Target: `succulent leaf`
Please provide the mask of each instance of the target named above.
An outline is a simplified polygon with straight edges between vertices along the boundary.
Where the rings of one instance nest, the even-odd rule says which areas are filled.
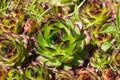
[[[61,70],[60,72],[59,70],[57,74],[56,72],[56,78],[55,76],[56,79],[54,80],[74,80],[74,78],[73,73],[69,71]]]

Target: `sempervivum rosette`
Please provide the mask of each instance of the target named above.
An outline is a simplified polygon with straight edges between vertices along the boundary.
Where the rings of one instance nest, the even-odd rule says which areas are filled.
[[[7,74],[7,67],[0,65],[0,80],[4,80],[6,78]]]
[[[101,50],[97,50],[94,54],[92,58],[90,60],[91,67],[92,66],[96,68],[101,70],[107,67],[108,65],[109,67],[110,61],[110,56],[105,53],[100,51]]]
[[[8,70],[7,76],[7,80],[25,80],[23,75],[23,71],[20,69],[16,69],[12,68]]]
[[[119,74],[120,72],[120,49],[115,49],[117,50],[113,51],[112,56],[112,60],[111,64],[114,70],[116,70]]]
[[[10,67],[11,66],[15,66],[20,65],[26,54],[26,50],[23,40],[24,39],[16,34],[12,33],[3,33],[1,34],[0,35],[0,63],[2,64]]]
[[[46,62],[47,67],[48,66],[52,66],[52,67],[56,66],[60,66],[62,64],[60,63],[65,63],[70,62],[73,58],[73,54],[79,49],[81,49],[81,46],[82,42],[81,44],[82,40],[86,37],[84,35],[80,33],[80,28],[74,25],[74,23],[69,19],[65,19],[65,20],[58,18],[56,19],[51,19],[41,25],[40,30],[38,33],[37,38],[36,50],[38,54],[39,54],[41,55],[37,58],[41,61]]]
[[[110,19],[111,19],[111,12],[112,8],[115,8],[116,6],[116,4],[114,3],[102,2],[99,0],[90,0],[86,2],[83,6],[84,7],[81,7],[80,11],[81,15],[80,13],[80,18],[84,24],[85,25],[86,25],[85,29],[86,28],[90,27],[94,25],[95,26],[101,25],[102,24]],[[112,5],[114,6],[109,6]]]
[[[28,65],[24,72],[25,78],[25,80],[50,80],[49,77],[48,71],[47,71],[46,67],[41,64],[37,62],[33,62],[32,64]]]
[[[55,77],[56,79],[54,80],[74,80],[74,76],[72,71],[60,70],[62,71],[59,71],[57,72]]]
[[[23,28],[19,26],[21,26],[23,21],[24,21],[25,15],[24,17],[24,13],[22,9],[19,10],[15,9],[17,10],[12,10],[10,14],[7,15],[9,16],[3,15],[2,16],[0,19],[0,33],[7,32],[13,32],[17,33],[21,32],[21,28]]]
[[[81,69],[77,71],[77,76],[76,80],[100,80],[100,78],[97,74],[93,68],[87,68],[85,69]]]
[[[14,19],[13,18],[4,16],[3,18],[0,18],[0,33],[7,32],[17,32],[17,28],[18,28]]]
[[[115,80],[115,75],[116,75],[114,71],[109,68],[107,68],[102,71],[102,76],[103,80]]]
[[[100,46],[105,42],[110,42],[112,39],[112,35],[108,33],[99,33],[99,32],[101,28],[101,26],[93,26],[95,27],[91,27],[90,30],[91,34],[90,32],[91,36],[91,38],[95,43],[96,44],[98,45],[96,46]]]

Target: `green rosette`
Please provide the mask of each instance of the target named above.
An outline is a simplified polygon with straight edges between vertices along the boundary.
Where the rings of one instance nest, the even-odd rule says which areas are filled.
[[[50,80],[49,77],[49,75],[47,69],[45,68],[46,67],[41,64],[37,62],[34,62],[28,66],[27,67],[24,72],[25,78],[27,80]]]
[[[116,71],[119,73],[120,73],[120,49],[117,49],[113,51],[112,56],[111,67]]]
[[[111,57],[105,53],[100,51],[101,50],[96,50],[98,51],[94,52],[94,54],[92,58],[91,57],[90,62],[91,66],[92,66],[100,70],[101,70],[107,67],[107,65],[108,67],[110,63],[110,59]]]
[[[26,50],[23,37],[16,35],[18,34],[10,33],[4,33],[0,34],[0,63],[3,65],[5,65],[9,67],[21,65],[21,64],[25,57],[27,53],[27,50]]]
[[[93,26],[98,26],[104,24],[105,22],[109,22],[111,18],[112,12],[111,14],[111,10],[116,8],[116,4],[114,3],[104,2],[106,1],[102,2],[100,1],[102,0],[96,0],[98,1],[94,0],[88,0],[90,1],[86,1],[86,3],[81,7],[79,11],[80,11],[80,20],[84,23],[85,27],[85,29],[86,29]],[[114,6],[111,6],[112,5]]]
[[[23,75],[23,71],[20,69],[16,69],[12,68],[8,70],[7,76],[7,80],[25,80]]]
[[[74,25],[74,23],[69,19],[65,19],[65,20],[58,18],[57,19],[53,19],[49,20],[46,22],[42,24],[41,25],[40,29],[37,35],[36,42],[36,51],[40,56],[39,55],[38,59],[43,62],[48,66],[56,67],[61,65],[63,63],[69,63],[74,58],[73,55],[73,54],[77,54],[78,49],[79,50],[81,50],[82,45],[82,41],[85,39],[85,35],[81,33],[81,31],[79,27]]]

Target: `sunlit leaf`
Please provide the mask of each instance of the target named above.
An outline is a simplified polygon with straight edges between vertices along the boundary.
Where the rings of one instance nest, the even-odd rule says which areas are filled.
[[[113,45],[109,42],[104,42],[101,47],[102,50],[106,51]]]

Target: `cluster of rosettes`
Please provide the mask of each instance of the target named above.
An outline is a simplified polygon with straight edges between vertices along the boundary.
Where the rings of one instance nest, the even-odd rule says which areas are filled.
[[[36,26],[37,28],[38,26],[37,20],[28,17],[29,15],[27,17],[29,18],[26,18],[26,16],[25,9],[24,11],[23,6],[26,6],[23,4],[23,0],[7,0],[4,2],[5,1],[0,1],[0,3],[7,3],[3,5],[0,5],[0,8],[4,7],[3,6],[7,9],[0,13],[3,16],[0,16],[0,80],[35,80],[49,80],[48,77],[48,73],[44,66],[41,64],[37,62],[31,63],[32,62],[28,60],[30,55],[31,49],[31,48],[32,43],[28,41],[29,37],[34,36],[31,34],[34,34]],[[10,6],[11,4],[12,6],[8,8],[7,6]],[[31,45],[28,46],[28,44],[31,44]],[[29,51],[28,49],[29,47]]]
[[[0,73],[1,73],[0,78],[2,80],[50,80],[48,72],[46,68],[45,69],[45,65],[44,67],[41,63],[37,62],[33,62],[33,63],[29,65],[24,69],[20,68],[21,67],[17,68],[11,68],[7,69],[6,67],[1,65],[0,68],[1,66]]]
[[[106,52],[100,49],[96,50],[99,48],[106,42],[111,42],[114,37],[108,33],[102,34],[104,33],[99,33],[100,29],[102,28],[104,23],[110,23],[115,20],[115,17],[110,15],[113,15],[113,9],[116,8],[116,3],[108,3],[106,0],[104,3],[99,0],[86,0],[82,6],[83,2],[80,4],[81,6],[73,5],[73,2],[78,3],[80,0],[59,0],[58,2],[59,4],[52,3],[53,0],[48,1],[40,0],[5,0],[11,2],[7,4],[0,5],[0,11],[3,6],[5,10],[4,10],[0,17],[0,80],[115,80],[113,79],[119,80],[120,78],[120,71],[120,49],[116,49],[111,55],[111,52],[106,50]],[[86,47],[90,48],[90,45],[95,46],[95,50],[89,51]],[[72,10],[71,6],[75,6],[75,10],[73,11]],[[0,2],[1,3],[5,3],[4,0]],[[72,12],[74,12],[70,15],[66,15]],[[8,8],[9,5],[14,5]],[[92,39],[93,43],[89,41]],[[80,61],[83,62],[84,63],[80,63]],[[81,68],[81,66],[84,67],[85,68]],[[86,41],[86,44],[83,43]],[[111,51],[113,51],[113,47]],[[76,68],[77,62],[78,64]],[[93,51],[98,50],[95,52]],[[74,17],[77,16],[77,20],[76,17]]]

